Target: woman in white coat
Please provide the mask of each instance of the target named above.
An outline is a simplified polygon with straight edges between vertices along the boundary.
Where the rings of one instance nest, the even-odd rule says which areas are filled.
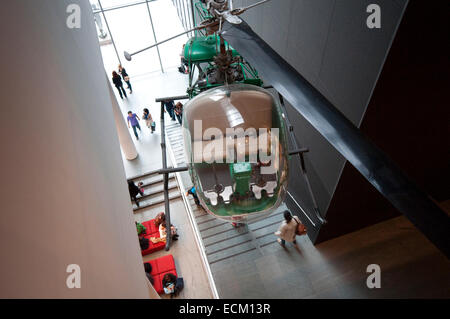
[[[276,234],[275,235],[281,237],[277,239],[277,240],[280,245],[284,246],[286,241],[291,242],[295,245],[296,245],[296,232],[298,225],[302,223],[301,222],[297,216],[293,216],[290,212],[286,210],[284,213],[284,219],[285,219],[280,226],[278,231],[274,233]]]

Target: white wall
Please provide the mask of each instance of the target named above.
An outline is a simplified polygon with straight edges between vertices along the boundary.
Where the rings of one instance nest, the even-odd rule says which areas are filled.
[[[81,1],[69,0],[21,0],[2,3],[0,32],[2,41],[1,113],[0,124],[2,189],[0,195],[0,249],[2,260],[0,267],[0,298],[149,298],[149,291],[145,279],[120,150],[93,18],[88,0]],[[81,29],[69,29],[66,25],[66,6],[72,2],[81,5]],[[68,289],[66,285],[66,266],[73,263],[81,265],[81,289]]]

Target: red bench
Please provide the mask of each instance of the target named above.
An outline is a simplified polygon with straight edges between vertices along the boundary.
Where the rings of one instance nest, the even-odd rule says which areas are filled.
[[[162,282],[163,276],[168,273],[171,273],[177,276],[177,274],[174,259],[172,255],[167,255],[162,257],[148,261],[147,263],[150,263],[152,267],[152,271],[151,274],[154,279],[154,287],[156,291],[160,294],[164,293]]]
[[[142,250],[141,252],[142,256],[164,249],[166,242],[152,243],[149,237],[153,237],[160,238],[160,236],[159,229],[155,226],[154,219],[151,219],[151,220],[143,222],[142,224],[146,229],[146,233],[144,237],[148,239],[149,239],[149,246],[146,250]]]

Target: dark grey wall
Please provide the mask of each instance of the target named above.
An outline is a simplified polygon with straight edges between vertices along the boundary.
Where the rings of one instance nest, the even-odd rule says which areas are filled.
[[[292,0],[274,0],[246,12],[242,17],[256,32],[356,125],[360,124],[400,21],[407,4],[407,0]],[[346,160],[299,114],[287,104],[287,110],[299,142],[310,149],[307,166],[313,188],[318,200],[321,211],[325,214],[339,179]],[[291,161],[291,183],[290,192],[294,194],[307,211],[311,204],[302,182],[295,161]],[[381,29],[369,29],[365,23],[369,14],[365,11],[370,3],[377,3],[381,8]],[[251,5],[259,0],[234,0],[235,7]],[[311,240],[315,239],[315,232],[310,232]]]
[[[450,18],[450,2],[446,1],[425,2],[421,1],[410,1],[406,9],[373,94],[359,129],[404,171],[411,181],[438,203],[450,199],[450,139],[450,127],[448,123],[448,84],[450,80],[450,62],[448,58],[448,40],[450,36],[448,25]],[[368,183],[353,166],[348,163],[345,166],[327,212],[328,225],[321,228],[316,243],[335,237],[401,214]]]

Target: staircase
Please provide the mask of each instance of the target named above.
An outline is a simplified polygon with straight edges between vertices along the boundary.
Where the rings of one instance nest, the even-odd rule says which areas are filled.
[[[133,201],[133,210],[135,213],[150,208],[160,205],[164,204],[164,188],[163,175],[158,174],[156,171],[152,171],[139,176],[128,179],[133,181],[137,186],[140,181],[144,183],[142,187],[144,188],[144,196],[138,195],[137,198],[139,202],[139,208]],[[169,189],[169,200],[173,200],[181,197],[174,174],[169,174],[169,181],[168,185]]]

